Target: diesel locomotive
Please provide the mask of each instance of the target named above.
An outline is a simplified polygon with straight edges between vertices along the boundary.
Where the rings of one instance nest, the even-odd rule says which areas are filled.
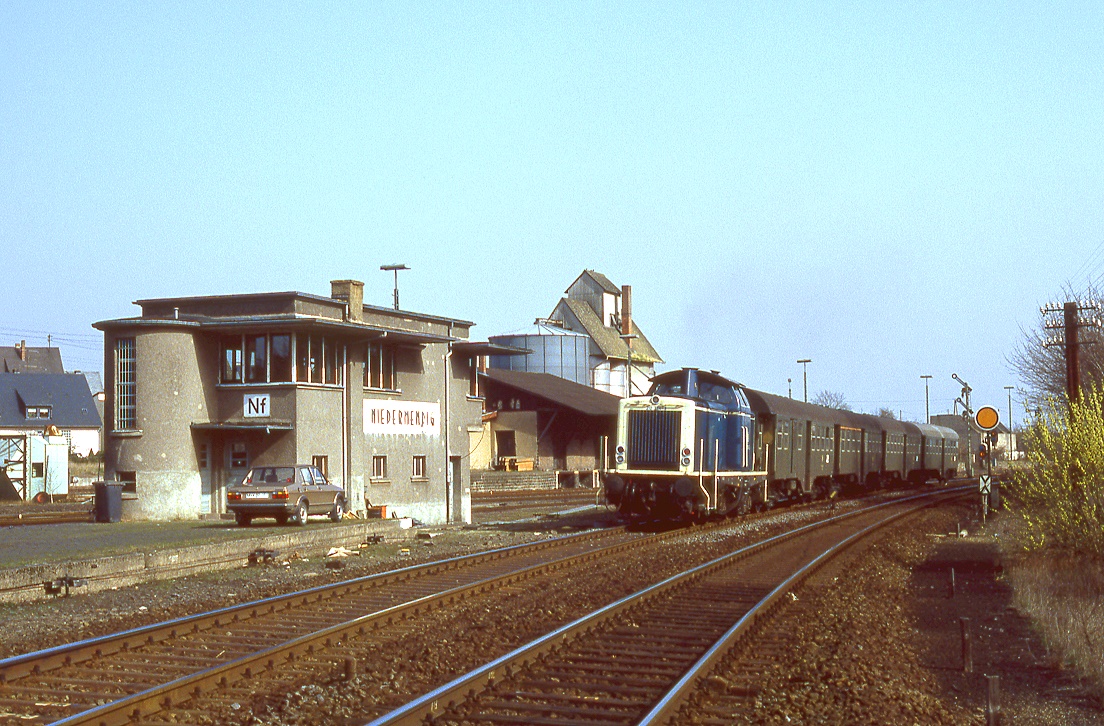
[[[952,429],[822,407],[750,389],[715,372],[686,368],[654,376],[648,394],[626,398],[620,402],[612,466],[601,473],[607,502],[631,518],[698,519],[768,508],[784,503],[825,497],[834,491],[852,492],[953,477],[958,465],[958,436]]]

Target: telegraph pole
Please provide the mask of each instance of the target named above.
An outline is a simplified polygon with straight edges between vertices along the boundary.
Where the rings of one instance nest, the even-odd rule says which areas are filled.
[[[1094,317],[1082,321],[1081,312],[1091,311],[1095,313],[1099,310],[1099,303],[1093,302],[1085,304],[1075,301],[1066,301],[1060,308],[1056,305],[1049,304],[1039,310],[1044,316],[1062,313],[1062,322],[1053,319],[1044,323],[1046,329],[1055,330],[1063,330],[1064,338],[1060,339],[1056,336],[1045,341],[1044,346],[1063,345],[1065,349],[1067,388],[1067,395],[1071,404],[1079,401],[1081,388],[1079,357],[1079,329],[1083,327],[1099,327],[1099,318]]]
[[[804,402],[808,403],[807,388],[807,364],[811,362],[811,359],[801,359],[796,361],[801,364],[802,364],[803,368],[804,398]]]
[[[1008,426],[1008,449],[1009,447],[1008,460],[1010,461],[1014,460],[1015,449],[1012,428],[1012,406],[1011,393],[1014,387],[1010,385],[1004,387],[1008,394],[1008,409],[1009,413]]]

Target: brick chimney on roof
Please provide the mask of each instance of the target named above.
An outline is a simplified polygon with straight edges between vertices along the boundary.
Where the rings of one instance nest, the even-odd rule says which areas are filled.
[[[27,348],[25,340],[21,340],[19,347],[18,345],[20,360],[25,362],[27,359]]]
[[[632,333],[631,304],[631,285],[623,285],[621,299],[621,317],[622,329],[621,334],[628,335]]]
[[[363,293],[364,283],[356,280],[333,280],[331,284],[331,298],[348,303],[348,320],[354,322],[363,322]]]

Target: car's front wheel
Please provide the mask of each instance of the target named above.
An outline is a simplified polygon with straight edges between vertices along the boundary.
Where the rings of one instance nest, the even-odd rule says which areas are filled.
[[[335,501],[332,509],[329,514],[331,521],[335,523],[340,522],[344,515],[345,511],[345,503],[342,497],[338,497]]]
[[[308,517],[308,506],[306,500],[300,500],[297,506],[294,519],[296,524],[301,525],[305,525]]]

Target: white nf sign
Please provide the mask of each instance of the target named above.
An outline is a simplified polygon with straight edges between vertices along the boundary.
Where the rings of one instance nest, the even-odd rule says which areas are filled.
[[[991,476],[986,475],[982,475],[979,480],[980,486],[980,493],[984,495],[989,495],[991,488]]]
[[[247,418],[270,417],[270,398],[269,394],[244,394],[243,416]]]

